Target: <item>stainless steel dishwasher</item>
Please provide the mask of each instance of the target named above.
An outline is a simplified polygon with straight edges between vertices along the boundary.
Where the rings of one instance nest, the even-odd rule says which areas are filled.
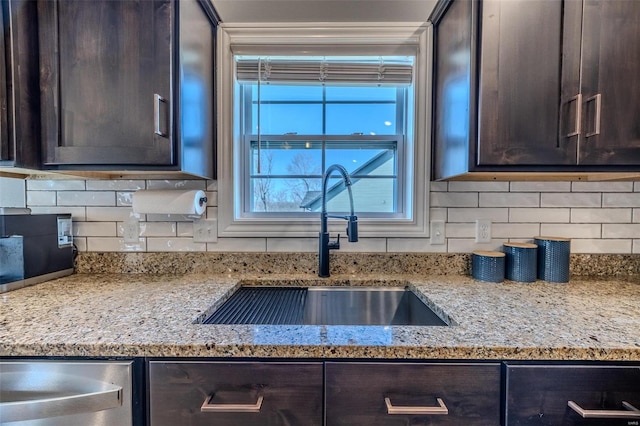
[[[133,394],[132,390],[133,368],[133,361],[98,361],[0,360],[0,425],[23,426],[131,426],[133,422]]]

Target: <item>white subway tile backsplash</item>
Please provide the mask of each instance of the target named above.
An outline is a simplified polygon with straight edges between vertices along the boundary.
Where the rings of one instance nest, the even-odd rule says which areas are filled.
[[[126,221],[130,217],[137,217],[143,221],[145,215],[138,215],[133,212],[131,207],[86,207],[86,221]]]
[[[114,237],[118,236],[117,227],[115,222],[73,222],[73,233],[74,237],[76,236],[87,237]]]
[[[480,181],[482,182],[466,181],[450,181],[448,191],[453,192],[509,192],[509,182],[495,182],[487,181],[489,182]]]
[[[640,207],[640,193],[634,193],[603,193],[603,207]]]
[[[61,206],[116,206],[116,201],[115,192],[111,191],[57,191],[57,204]]]
[[[87,180],[86,183],[86,190],[100,190],[123,191],[136,191],[141,189],[145,189],[147,183],[143,180]]]
[[[138,243],[125,243],[122,238],[112,237],[87,237],[87,251],[92,252],[142,252],[147,251],[146,239],[140,238]]]
[[[480,193],[479,202],[479,207],[540,207],[540,195],[537,193],[517,193],[501,192],[499,193]]]
[[[640,238],[640,224],[602,224],[602,238],[627,238],[631,239]]]
[[[475,238],[475,222],[473,223],[447,223],[445,226],[445,238]]]
[[[541,224],[540,235],[545,236],[572,238],[600,238],[602,231],[602,225],[598,224]]]
[[[120,192],[116,192],[116,205],[119,206],[128,206],[128,207],[132,206],[133,198],[133,193],[135,192],[122,192],[118,191]]]
[[[447,243],[439,245],[430,245],[430,240],[421,238],[389,238],[387,241],[387,251],[390,252],[419,253],[447,253]]]
[[[482,249],[501,250],[504,241],[531,241],[535,235],[567,236],[572,239],[572,251],[578,253],[640,253],[640,182],[577,182],[555,181],[523,182],[453,181],[431,183],[429,220],[445,220],[447,244],[431,246],[429,238],[363,238],[356,244],[343,243],[341,250],[359,252],[469,252]],[[250,252],[279,251],[317,252],[317,238],[221,238],[215,243],[193,243],[193,219],[183,215],[148,215],[134,214],[131,208],[133,192],[142,189],[198,189],[206,191],[208,199],[205,218],[216,218],[218,214],[218,182],[214,180],[188,179],[88,180],[69,179],[65,180],[26,180],[27,205],[34,214],[55,213],[72,213],[76,243],[80,251],[205,251]],[[493,241],[488,244],[475,244],[475,223],[477,219],[491,219]],[[140,222],[140,238],[136,244],[124,244],[123,222],[135,216]]]
[[[431,192],[446,192],[448,189],[448,182],[430,182],[430,186]]]
[[[266,238],[218,238],[217,243],[211,243],[207,244],[207,250],[214,252],[267,252],[267,243]]]
[[[340,247],[339,252],[387,252],[387,238],[359,238],[359,241],[355,243],[349,243],[345,235],[341,235]],[[316,238],[316,246],[315,251],[319,250],[317,249],[318,242]]]
[[[56,206],[57,198],[57,191],[27,191],[26,196],[26,201],[28,206]]]
[[[467,207],[469,208],[478,207],[478,192],[470,192],[466,193],[462,192],[455,193],[451,192],[436,192],[430,194],[430,203],[431,207]]]
[[[633,182],[572,182],[572,191],[575,192],[633,192]]]
[[[499,238],[507,239],[518,238],[527,238],[531,239],[535,236],[540,235],[540,228],[539,224],[525,223],[494,223],[492,226],[492,238]]]
[[[218,184],[217,180],[207,180],[206,183],[206,190],[209,191],[217,191],[218,189]]]
[[[509,222],[509,208],[448,208],[448,222],[474,222],[478,219],[488,219],[494,222]]]
[[[215,191],[208,191],[206,192],[207,198],[207,206],[217,206],[218,204],[218,193]]]
[[[632,209],[618,208],[601,208],[597,209],[593,208],[571,208],[571,223],[630,223],[632,218]]]
[[[491,243],[475,243],[475,239],[448,239],[448,252],[453,253],[470,253],[474,251],[480,250],[501,251],[503,244],[506,240],[502,239],[492,239]]]
[[[147,251],[152,252],[203,252],[207,251],[207,243],[195,243],[192,238],[172,238],[150,237],[146,238],[147,244]]]
[[[165,189],[188,190],[203,190],[203,191],[207,189],[207,180],[148,180],[147,183],[147,189]]]
[[[573,239],[571,242],[571,252],[576,253],[607,253],[616,254],[631,253],[632,245],[632,240],[628,239]]]
[[[571,182],[561,181],[554,182],[552,181],[521,181],[516,182],[510,182],[510,191],[513,192],[569,192],[571,189]]]
[[[86,237],[75,237],[74,235],[73,239],[73,243],[79,252],[86,252],[87,250],[87,241]]]
[[[541,207],[600,207],[602,204],[602,197],[601,193],[541,193]]]
[[[504,222],[523,222],[546,223],[569,223],[570,219],[570,208],[538,208],[540,209],[511,208],[509,211],[509,218]]]
[[[183,237],[187,235],[178,235],[177,232],[177,222],[139,222],[140,230],[140,236],[145,237],[174,237],[178,236]],[[123,223],[119,223],[119,235],[123,235]],[[190,237],[194,234],[191,232],[191,235],[188,235]],[[191,230],[194,228],[191,225]]]
[[[27,185],[27,191],[32,190],[52,190],[57,191],[76,190],[81,191],[86,189],[85,180],[30,180],[30,179],[26,181]]]
[[[445,208],[431,208],[429,212],[429,219],[432,220],[440,220],[447,221],[447,209]]]
[[[176,236],[181,237],[193,237],[194,233],[193,232],[193,222],[175,222],[176,226]],[[152,224],[149,221],[148,224]]]
[[[266,245],[268,252],[318,252],[318,238],[267,238]],[[334,237],[332,233],[332,240]]]

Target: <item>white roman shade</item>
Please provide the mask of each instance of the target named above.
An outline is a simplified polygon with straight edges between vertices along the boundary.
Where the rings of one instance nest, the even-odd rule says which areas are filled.
[[[297,58],[276,59],[266,58],[237,59],[236,64],[236,78],[238,82],[247,83],[260,81],[262,83],[318,84],[329,83],[343,84],[390,85],[410,85],[413,81],[413,62],[409,59],[404,60],[395,58],[391,59],[380,58],[376,59],[369,58],[321,59]]]

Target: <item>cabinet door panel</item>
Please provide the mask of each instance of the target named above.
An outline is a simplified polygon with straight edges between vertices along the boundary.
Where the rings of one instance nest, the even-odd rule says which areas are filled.
[[[96,1],[67,0],[57,2],[39,1],[43,71],[41,78],[44,105],[47,110],[43,116],[44,135],[47,146],[47,164],[129,164],[170,165],[174,161],[170,137],[172,113],[168,104],[155,105],[154,94],[171,101],[171,60],[173,16],[172,2],[168,0]],[[164,136],[154,133],[157,128],[161,129]]]
[[[499,424],[500,396],[500,364],[417,364],[395,363],[342,363],[326,362],[326,426],[346,425],[481,425],[486,426]],[[439,397],[448,410],[448,414],[389,414],[385,397],[395,406],[440,408]]]
[[[584,109],[583,122],[585,137],[581,140],[580,151],[580,164],[589,165],[640,165],[640,70],[640,2],[633,0],[619,0],[613,1],[589,0],[584,2],[584,10],[582,55],[583,105]],[[599,130],[598,134],[589,135]]]
[[[507,426],[520,425],[587,425],[628,426],[640,421],[640,417],[636,419],[584,419],[568,406],[568,401],[573,401],[586,410],[614,410],[625,411],[622,405],[622,400],[640,408],[640,367],[590,366],[525,366],[511,365],[507,367],[506,386],[507,397],[506,410]]]
[[[559,105],[561,69],[562,23],[562,2],[518,0],[510,1],[486,0],[482,4],[479,104],[479,165],[547,165],[570,164],[575,162],[575,147],[558,141]]]
[[[150,426],[158,426],[241,425],[281,426],[296,425],[313,426],[322,424],[322,382],[323,369],[321,363],[211,362],[160,362],[150,361],[149,366],[149,382]],[[213,396],[209,405],[238,404],[246,408],[253,405],[262,397],[262,404],[258,412],[241,412],[242,408],[225,408],[228,412],[201,412],[202,405],[209,396]]]

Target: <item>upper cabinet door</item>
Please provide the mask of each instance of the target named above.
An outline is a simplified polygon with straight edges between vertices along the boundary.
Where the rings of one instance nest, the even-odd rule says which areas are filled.
[[[43,144],[46,151],[44,164],[137,165],[171,165],[175,163],[172,140],[173,112],[171,86],[174,13],[171,0],[88,1],[84,0],[38,1],[40,35]]]
[[[479,71],[478,165],[554,165],[575,163],[575,143],[559,143],[559,106],[561,73],[562,19],[562,1],[530,1],[524,0],[510,1],[486,0],[481,3]]]
[[[582,102],[583,106],[582,123],[583,128],[579,149],[579,165],[640,165],[640,3],[636,0],[584,0],[583,7],[582,52]]]

